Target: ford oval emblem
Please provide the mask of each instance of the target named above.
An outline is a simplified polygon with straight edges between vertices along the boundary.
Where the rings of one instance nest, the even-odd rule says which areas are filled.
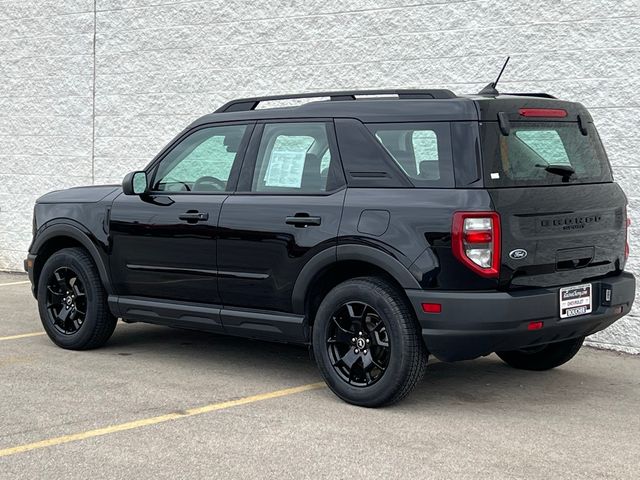
[[[513,250],[509,253],[509,257],[516,260],[525,259],[523,258],[527,257],[528,253],[526,250],[518,248]]]

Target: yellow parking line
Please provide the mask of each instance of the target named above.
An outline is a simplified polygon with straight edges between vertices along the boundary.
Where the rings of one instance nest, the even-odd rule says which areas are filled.
[[[123,423],[78,433],[47,439],[33,443],[25,444],[0,450],[0,457],[8,456],[29,451],[68,443],[138,428],[202,414],[238,406],[286,396],[317,389],[325,387],[325,383],[314,383],[270,392],[202,406],[158,416]]]
[[[34,333],[19,334],[10,336],[0,337],[0,341],[12,340],[31,337],[45,335],[45,332],[32,332]]]
[[[16,282],[12,282],[0,284],[0,287],[5,286],[17,285],[26,284],[30,283],[30,281],[18,281]]]

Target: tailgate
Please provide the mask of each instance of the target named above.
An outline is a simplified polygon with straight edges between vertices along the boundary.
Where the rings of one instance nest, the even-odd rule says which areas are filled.
[[[617,183],[596,184],[544,186],[521,188],[502,188],[489,190],[496,211],[500,214],[502,236],[500,284],[510,286],[527,286],[548,287],[578,283],[624,269],[625,259],[626,231],[626,198]]]

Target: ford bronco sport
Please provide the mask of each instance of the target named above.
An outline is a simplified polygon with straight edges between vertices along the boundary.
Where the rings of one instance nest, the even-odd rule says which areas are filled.
[[[471,359],[496,352],[509,366],[543,371],[564,364],[577,353],[585,337],[605,328],[630,311],[635,291],[635,278],[623,270],[628,256],[626,197],[613,181],[610,166],[590,115],[581,104],[558,100],[548,94],[480,94],[460,97],[447,90],[388,90],[319,93],[234,100],[191,124],[173,140],[143,170],[127,174],[122,185],[81,187],[45,194],[35,205],[33,239],[25,262],[46,334],[60,347],[79,350],[102,346],[113,333],[118,318],[274,341],[310,344],[320,370],[330,389],[347,402],[365,406],[382,406],[404,398],[423,376],[429,353],[444,361]],[[255,108],[271,101],[298,99],[298,106]]]

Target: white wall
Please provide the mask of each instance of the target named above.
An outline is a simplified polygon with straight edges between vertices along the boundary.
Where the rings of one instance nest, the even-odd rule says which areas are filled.
[[[437,0],[309,0],[204,1],[182,0],[18,0],[0,0],[0,265],[0,269],[20,269],[29,241],[33,199],[49,190],[90,183],[119,182],[125,173],[142,166],[188,122],[236,96],[347,88],[406,87],[446,87],[462,93],[476,91],[494,78],[507,53],[513,58],[500,83],[505,91],[545,91],[565,99],[581,101],[591,110],[613,164],[616,177],[630,197],[633,226],[629,268],[640,274],[640,138],[634,125],[640,103],[640,0],[506,0],[451,1]],[[593,339],[604,345],[640,351],[640,301],[634,313]]]

